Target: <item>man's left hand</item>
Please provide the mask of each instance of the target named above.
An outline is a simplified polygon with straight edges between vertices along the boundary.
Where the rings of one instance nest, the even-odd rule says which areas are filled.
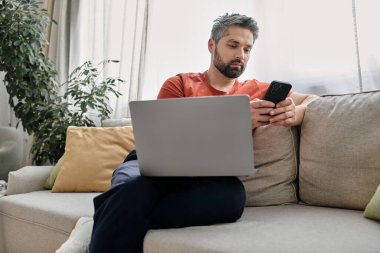
[[[270,117],[271,116],[270,120],[270,124],[272,125],[281,126],[293,126],[298,125],[301,123],[297,121],[296,112],[296,106],[292,98],[289,97],[284,100],[278,103],[275,108],[271,111],[269,113]]]

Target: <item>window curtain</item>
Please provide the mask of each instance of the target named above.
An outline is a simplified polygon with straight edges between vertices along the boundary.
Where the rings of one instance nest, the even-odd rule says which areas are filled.
[[[112,118],[129,117],[128,101],[140,99],[141,95],[145,56],[146,35],[148,15],[148,0],[57,0],[46,0],[39,3],[41,8],[46,9],[51,17],[58,24],[51,24],[46,31],[49,46],[45,48],[45,52],[56,65],[58,72],[58,79],[60,84],[66,82],[69,74],[77,67],[89,60],[96,64],[106,59],[119,60],[120,64],[110,64],[104,71],[104,77],[111,76],[123,78],[127,83],[119,86],[117,90],[123,94],[119,99],[110,96],[110,106],[113,110]],[[9,125],[14,127],[18,122],[8,104],[8,95],[3,84],[0,89],[1,107],[0,113],[1,119],[1,126]],[[31,147],[34,141],[32,137],[24,133],[24,161],[22,165],[33,164],[29,155]],[[96,114],[90,116],[97,126],[101,124]],[[59,92],[62,96],[67,87],[61,85]],[[4,73],[0,73],[1,81]],[[18,127],[21,133],[22,127]]]
[[[254,46],[249,64],[240,79],[242,80],[255,78],[261,81],[281,80],[291,82],[296,92],[319,94],[340,94],[380,89],[380,35],[375,32],[380,21],[378,13],[380,9],[380,0],[307,0],[243,0],[235,1],[221,0],[214,4],[200,0],[187,1],[167,0],[151,0],[146,75],[143,95],[143,99],[154,99],[166,78],[182,72],[200,72],[206,70],[210,61],[207,43],[213,20],[222,14],[236,12],[252,16],[258,23],[260,29],[259,37]]]
[[[356,15],[357,31],[358,45],[358,49],[363,87],[363,91],[380,90],[380,34],[376,31],[380,23],[380,17],[379,13],[380,7],[380,1],[376,0],[355,0],[357,1],[352,0],[354,4]]]
[[[61,1],[55,1],[53,11],[53,18],[59,24],[51,26],[51,31],[49,51],[49,56],[56,64],[59,74],[60,83],[64,83],[71,72],[86,61],[92,61],[95,66],[103,60],[119,60],[119,64],[111,63],[103,70],[103,77],[111,76],[123,79],[127,82],[116,87],[123,94],[118,98],[110,96],[110,106],[113,110],[111,117],[116,118],[129,117],[128,101],[141,99],[142,83],[144,70],[145,52],[147,34],[148,8],[148,0],[74,0]],[[62,86],[60,92],[64,93],[66,87]]]
[[[254,0],[254,15],[257,20],[261,29],[254,56],[254,65],[255,75],[258,79],[267,80],[279,79],[289,81],[294,84],[294,90],[299,92],[319,94],[335,94],[350,93],[380,89],[380,51],[378,46],[380,42],[380,36],[374,32],[380,20],[376,10],[380,10],[380,2],[375,0],[358,1],[336,0],[332,1],[326,0],[311,1],[295,0],[272,0],[266,1]]]
[[[51,24],[48,28],[47,34],[49,42],[49,46],[47,48],[47,53],[50,59],[54,62],[56,67],[58,71],[58,80],[60,84],[62,84],[67,81],[67,76],[68,78],[70,68],[69,64],[70,56],[70,44],[71,32],[73,23],[71,20],[73,16],[77,15],[77,11],[75,8],[75,1],[67,0],[62,1],[62,0],[57,1],[55,0],[46,0],[44,8],[48,10],[48,12],[52,19],[56,21],[56,24]],[[61,86],[58,94],[62,95],[67,87]]]

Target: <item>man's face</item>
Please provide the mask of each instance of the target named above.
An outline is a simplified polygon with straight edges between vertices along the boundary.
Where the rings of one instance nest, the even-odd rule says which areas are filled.
[[[225,76],[229,78],[237,78],[243,73],[250,56],[250,52],[252,48],[253,44],[253,36],[251,31],[245,28],[234,26],[229,28],[226,35],[220,39],[218,43],[212,42],[211,46],[212,58],[214,66]]]

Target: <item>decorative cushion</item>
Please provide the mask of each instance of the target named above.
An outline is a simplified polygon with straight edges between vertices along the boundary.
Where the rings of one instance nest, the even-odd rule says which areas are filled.
[[[364,214],[364,217],[380,221],[380,185],[379,185],[374,195],[366,207]]]
[[[258,170],[253,176],[245,177],[240,177],[246,190],[246,206],[258,206],[277,205],[297,202],[296,185],[295,181],[297,174],[298,131],[294,128],[271,126],[266,126],[257,128],[253,136],[254,146],[254,156],[255,166]]]
[[[44,184],[44,188],[48,190],[51,190],[60,171],[64,157],[63,155],[58,161],[52,170],[49,176],[45,182]]]
[[[300,188],[300,199],[309,204],[363,210],[371,198],[380,182],[380,158],[379,154],[380,148],[380,92],[365,93],[331,96],[320,98],[308,105],[301,131],[299,184]]]
[[[61,171],[58,175],[52,190],[54,192],[102,192],[107,190],[110,186],[110,180],[113,172],[120,163],[122,163],[125,157],[134,147],[133,131],[131,127],[68,127],[67,134],[64,159],[62,163]]]

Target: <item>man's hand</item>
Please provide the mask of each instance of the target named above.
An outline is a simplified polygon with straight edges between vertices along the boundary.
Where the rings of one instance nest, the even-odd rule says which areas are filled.
[[[275,106],[277,107],[273,109],[269,112],[270,116],[270,117],[269,121],[271,125],[282,126],[293,126],[298,125],[301,123],[302,119],[297,118],[296,107],[296,106],[291,97],[289,97],[284,100],[280,102]]]
[[[268,125],[270,123],[269,121],[271,117],[269,113],[275,109],[273,109],[275,105],[273,102],[262,100],[255,98],[257,99],[254,99],[250,102],[251,110],[252,130],[260,126]]]
[[[312,95],[301,94],[293,92],[291,96],[280,102],[276,105],[272,102],[258,99],[254,99],[250,102],[251,106],[251,110],[252,128],[254,129],[260,126],[268,125],[269,124],[279,126],[294,126],[301,125],[308,104],[318,98],[318,96]]]

